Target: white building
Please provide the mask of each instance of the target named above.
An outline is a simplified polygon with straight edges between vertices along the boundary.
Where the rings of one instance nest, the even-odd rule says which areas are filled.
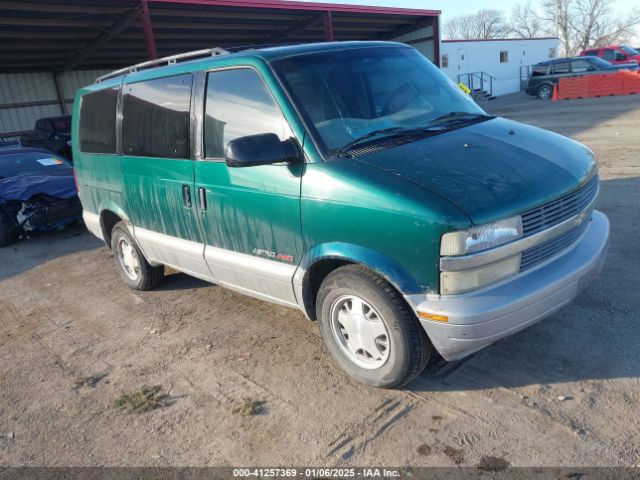
[[[527,78],[528,67],[549,59],[556,57],[559,44],[559,38],[537,38],[533,39],[502,39],[480,40],[442,40],[441,45],[441,67],[444,73],[456,83],[461,82],[476,89],[480,88],[480,73],[484,71],[482,90],[489,92],[490,85],[494,96],[516,92],[521,89],[521,78]]]

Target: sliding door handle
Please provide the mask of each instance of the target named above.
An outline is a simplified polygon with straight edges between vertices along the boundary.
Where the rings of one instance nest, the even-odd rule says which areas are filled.
[[[192,204],[191,197],[191,193],[190,186],[188,185],[182,185],[182,191],[183,201],[184,205],[188,208],[191,208]]]
[[[205,188],[201,187],[198,188],[199,206],[201,210],[206,210],[207,208],[206,192]]]

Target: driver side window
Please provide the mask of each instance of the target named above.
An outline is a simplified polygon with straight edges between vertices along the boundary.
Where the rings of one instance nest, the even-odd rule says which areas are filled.
[[[290,136],[288,126],[281,112],[259,74],[251,68],[237,68],[212,72],[207,75],[207,80],[204,127],[205,158],[224,159],[227,144],[234,139],[245,136],[267,133],[275,133],[282,141]]]

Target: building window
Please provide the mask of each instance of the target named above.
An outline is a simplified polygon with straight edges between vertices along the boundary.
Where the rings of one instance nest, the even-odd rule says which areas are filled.
[[[116,109],[118,94],[118,89],[114,88],[109,88],[84,95],[81,99],[80,112],[80,126],[79,130],[80,150],[83,152],[112,154],[116,153]]]
[[[442,55],[441,64],[442,68],[448,68],[449,64],[448,59],[448,54],[444,54]]]
[[[556,52],[556,48],[549,48],[548,58],[555,58],[557,53]]]
[[[500,51],[500,63],[508,63],[508,51]]]
[[[189,155],[190,101],[191,97],[192,75],[188,74],[128,84],[123,87],[123,109],[122,132],[123,154],[137,156],[188,159]]]

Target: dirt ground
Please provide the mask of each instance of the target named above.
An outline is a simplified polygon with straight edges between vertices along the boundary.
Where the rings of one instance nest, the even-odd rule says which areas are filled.
[[[640,293],[640,96],[549,103],[517,94],[486,103],[487,111],[563,133],[587,144],[599,155],[602,185],[598,207],[610,217],[612,229],[608,261],[601,276],[569,306],[539,324],[486,349],[435,377],[424,374],[403,391],[377,390],[357,384],[340,371],[324,347],[316,326],[297,311],[255,300],[180,274],[171,274],[160,290],[140,293],[126,289],[106,248],[80,228],[32,238],[0,252],[0,466],[167,466],[306,466],[352,465],[476,466],[483,456],[494,456],[516,466],[640,465]],[[161,385],[168,406],[147,412],[127,414],[113,406],[116,399],[145,385]],[[261,414],[244,416],[235,408],[243,398],[263,402]]]

